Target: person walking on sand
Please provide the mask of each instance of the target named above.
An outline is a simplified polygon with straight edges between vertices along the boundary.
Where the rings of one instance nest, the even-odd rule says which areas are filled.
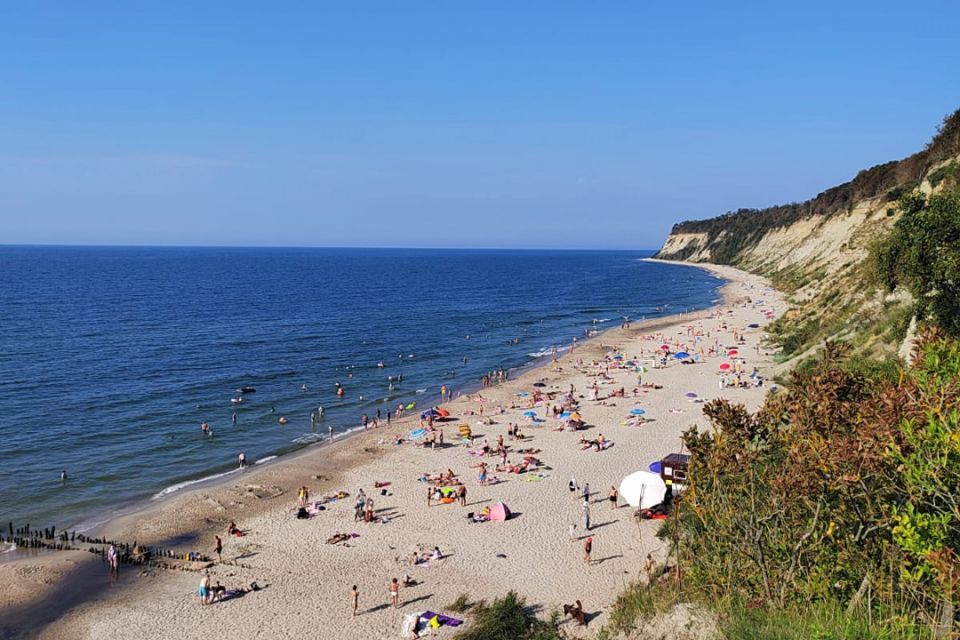
[[[572,496],[576,497],[576,493],[578,488],[577,482],[575,478],[571,478],[568,484],[569,490]]]
[[[592,553],[593,540],[592,536],[588,536],[585,541],[584,546],[584,560],[587,565],[592,565],[591,553]]]
[[[353,585],[351,592],[352,610],[352,616],[355,617],[358,615],[358,607],[359,593],[357,585]]]
[[[584,502],[589,502],[590,492],[589,482],[585,482],[583,487],[583,491],[582,493]]]
[[[218,558],[218,561],[222,563],[222,556],[223,544],[221,538],[217,535],[215,535],[215,552]]]
[[[583,503],[582,514],[582,519],[583,527],[586,531],[590,531],[591,527],[590,514],[590,509],[589,502],[585,500]]]
[[[400,585],[397,578],[393,578],[389,586],[390,598],[390,604],[395,608],[399,608],[399,597]]]
[[[615,486],[611,486],[608,497],[609,502],[612,509],[618,508],[618,491]]]

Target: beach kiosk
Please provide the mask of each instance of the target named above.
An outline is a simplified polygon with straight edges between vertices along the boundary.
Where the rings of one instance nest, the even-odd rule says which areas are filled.
[[[675,494],[680,492],[685,488],[687,481],[690,455],[686,454],[672,453],[660,460],[660,475],[663,480],[665,485]]]

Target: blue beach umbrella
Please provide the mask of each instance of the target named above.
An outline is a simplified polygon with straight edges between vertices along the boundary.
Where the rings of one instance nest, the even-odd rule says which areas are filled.
[[[633,415],[637,416],[644,415],[646,411],[640,408],[635,408],[630,410],[630,414]]]
[[[682,359],[687,358],[689,357],[689,353],[685,352],[679,352],[672,356],[676,359]]]
[[[564,412],[560,414],[559,418],[562,419],[566,419],[570,417],[572,413],[568,412]]]
[[[537,415],[535,411],[527,411],[523,413],[524,416],[529,417],[536,417]]]
[[[661,461],[657,461],[650,463],[648,467],[650,471],[657,474],[661,474],[662,465]]]

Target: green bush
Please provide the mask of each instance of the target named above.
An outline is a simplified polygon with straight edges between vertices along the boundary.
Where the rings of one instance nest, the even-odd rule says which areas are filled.
[[[827,344],[819,358],[791,375],[787,392],[772,397],[754,414],[720,399],[707,404],[703,412],[715,428],[705,432],[694,428],[683,435],[691,456],[689,489],[667,522],[688,593],[705,602],[759,603],[772,611],[800,611],[822,602],[850,603],[865,584],[873,594],[867,612],[881,628],[919,628],[960,607],[960,341],[928,333],[921,342],[918,360],[911,369],[901,370],[896,362],[866,366],[848,361],[849,345]],[[820,637],[854,638],[872,637],[853,622],[842,635],[831,631]],[[640,611],[647,606],[639,593],[625,596],[623,611]]]
[[[900,285],[908,289],[916,301],[916,309],[920,319],[929,319],[952,335],[960,335],[960,190],[956,189],[927,197],[917,191],[902,197],[900,206],[902,213],[888,237],[872,246],[871,261],[880,279],[891,291]]]
[[[455,640],[563,640],[566,636],[560,629],[560,615],[554,611],[547,620],[540,620],[518,595],[512,589],[504,597],[496,599],[491,605],[481,601],[474,604],[471,611],[471,624],[455,635]]]

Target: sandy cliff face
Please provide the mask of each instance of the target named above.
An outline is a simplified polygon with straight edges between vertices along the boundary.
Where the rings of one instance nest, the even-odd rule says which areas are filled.
[[[728,246],[731,234],[743,233],[744,224],[731,224],[729,229],[724,229],[723,218],[718,218],[710,232],[695,230],[698,223],[684,223],[676,226],[657,254],[656,258],[702,262],[721,262],[766,275],[775,275],[786,270],[821,271],[826,274],[834,274],[861,263],[867,255],[870,242],[887,231],[899,216],[896,200],[888,193],[854,202],[843,210],[825,215],[802,216],[782,224],[766,225],[766,230],[751,235],[738,244],[738,250],[731,256]],[[932,165],[915,187],[927,194],[943,189],[944,183],[932,184],[928,178],[941,168],[960,161],[958,155]],[[763,214],[737,214],[746,217]]]
[[[771,277],[778,286],[788,291],[793,309],[775,329],[788,357],[785,368],[798,359],[812,354],[825,339],[856,339],[859,348],[874,354],[889,355],[895,353],[910,321],[908,295],[887,295],[870,281],[865,263],[871,243],[885,235],[899,217],[897,195],[915,188],[927,194],[942,190],[947,184],[937,180],[936,175],[960,162],[960,155],[954,155],[928,166],[920,180],[884,188],[884,193],[846,202],[836,210],[807,216],[802,212],[816,208],[817,199],[798,205],[758,212],[740,212],[715,219],[678,224],[655,257],[663,259],[729,264],[745,270]]]

